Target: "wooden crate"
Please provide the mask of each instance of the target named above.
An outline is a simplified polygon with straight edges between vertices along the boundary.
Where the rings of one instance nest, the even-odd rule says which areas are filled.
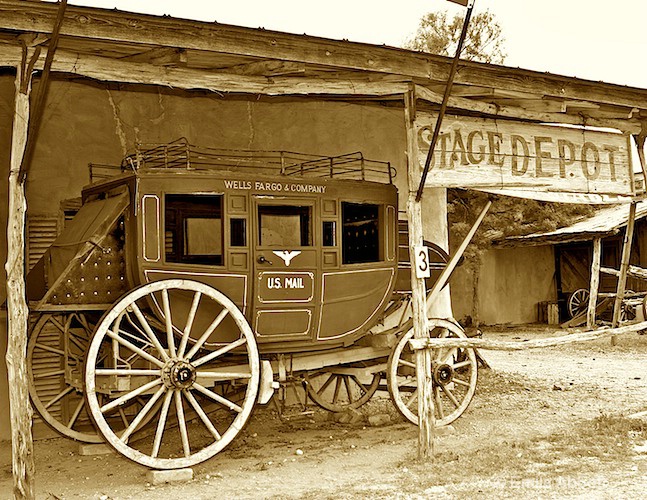
[[[538,323],[559,324],[559,309],[557,301],[545,301],[538,303]]]

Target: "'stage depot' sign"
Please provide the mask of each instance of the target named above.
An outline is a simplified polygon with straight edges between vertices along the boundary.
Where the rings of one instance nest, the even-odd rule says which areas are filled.
[[[546,192],[630,195],[635,191],[631,164],[629,136],[618,133],[546,125],[528,124],[522,122],[464,117],[445,116],[425,185],[432,187],[459,187],[488,190],[523,188]],[[420,166],[424,165],[437,116],[419,112],[416,122]]]

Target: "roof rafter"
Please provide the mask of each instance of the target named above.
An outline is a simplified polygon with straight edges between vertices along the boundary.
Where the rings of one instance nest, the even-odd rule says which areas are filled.
[[[127,83],[150,84],[189,90],[201,89],[217,92],[227,92],[272,95],[351,95],[385,96],[402,94],[408,90],[408,84],[376,81],[327,79],[323,78],[268,78],[183,68],[162,67],[147,63],[139,63],[67,52],[59,50],[56,58],[52,65],[54,71],[79,75],[102,81],[115,81]],[[18,47],[4,46],[0,45],[0,59],[13,66],[19,64],[21,55]],[[37,70],[42,68],[42,57],[33,68]]]
[[[223,53],[357,70],[406,75],[413,78],[440,81],[445,81],[449,70],[449,60],[443,57],[401,49],[232,26],[90,8],[74,7],[68,10],[61,35],[114,42],[125,42]],[[530,71],[472,62],[461,62],[455,83],[489,87],[615,105],[634,106],[638,103],[647,103],[647,90],[594,82]],[[0,16],[2,28],[20,31],[47,32],[53,21],[56,10],[56,4],[10,0],[0,3]]]

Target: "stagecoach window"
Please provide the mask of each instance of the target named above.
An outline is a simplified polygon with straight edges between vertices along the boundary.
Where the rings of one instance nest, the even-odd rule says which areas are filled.
[[[374,262],[380,261],[380,227],[379,220],[380,211],[378,205],[370,204],[361,204],[342,202],[343,233],[342,238],[342,263],[347,264]]]
[[[165,245],[166,261],[169,262],[222,265],[223,259],[222,214],[222,196],[214,195],[165,195]]]
[[[288,248],[288,247],[311,246],[312,242],[311,219],[311,206],[290,206],[266,205],[258,207],[259,229],[259,244],[263,246]]]
[[[323,221],[323,246],[329,247],[336,246],[336,221]]]
[[[246,219],[231,219],[230,224],[230,245],[233,247],[243,247],[247,245],[246,238]]]

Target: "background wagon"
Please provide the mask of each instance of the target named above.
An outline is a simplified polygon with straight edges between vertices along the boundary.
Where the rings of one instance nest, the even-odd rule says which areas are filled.
[[[394,404],[407,419],[417,424],[417,390],[411,335],[407,226],[398,222],[397,190],[392,182],[394,170],[388,164],[364,159],[359,152],[333,158],[276,151],[231,151],[195,147],[183,140],[139,150],[126,158],[118,168],[91,165],[92,177],[98,180],[83,191],[82,208],[27,278],[34,322],[28,348],[32,399],[41,416],[60,433],[81,441],[106,442],[129,459],[152,468],[177,468],[193,465],[216,455],[241,431],[257,403],[265,404],[280,385],[299,382],[314,402],[333,412],[361,406],[377,391],[384,373]],[[432,367],[436,416],[441,426],[455,420],[466,409],[474,393],[477,375],[476,355],[470,348],[435,350]],[[433,336],[465,336],[453,320],[430,320]],[[435,265],[430,287],[448,259],[439,247],[429,244]]]

